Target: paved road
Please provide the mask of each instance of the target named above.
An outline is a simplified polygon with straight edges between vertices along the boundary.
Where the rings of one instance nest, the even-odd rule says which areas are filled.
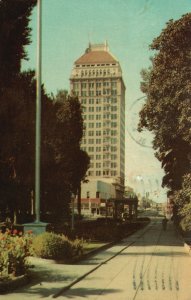
[[[145,231],[141,234],[136,234],[124,240],[122,245],[124,250],[118,255],[108,261],[75,285],[69,290],[62,293],[57,299],[73,299],[122,300],[191,300],[191,257],[186,253],[181,240],[174,229],[173,225],[170,221],[166,231],[161,230],[161,218],[155,217]],[[125,245],[132,244],[125,249]],[[110,250],[112,255],[112,247]]]

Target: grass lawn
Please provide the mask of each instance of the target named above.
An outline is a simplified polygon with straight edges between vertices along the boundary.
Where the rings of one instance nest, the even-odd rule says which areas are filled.
[[[97,249],[105,245],[106,245],[106,243],[100,242],[86,242],[83,244],[84,248],[84,254],[85,254],[92,251]]]

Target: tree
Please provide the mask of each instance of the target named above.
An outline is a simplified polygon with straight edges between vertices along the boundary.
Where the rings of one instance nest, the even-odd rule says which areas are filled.
[[[191,174],[188,174],[183,177],[183,181],[182,188],[174,193],[174,202],[176,206],[177,208],[178,206],[178,213],[181,220],[181,226],[185,231],[187,230],[191,230],[191,183]]]
[[[36,0],[1,0],[0,3],[0,63],[1,67],[0,72],[0,87],[1,89],[5,86],[9,85],[16,75],[20,72],[21,64],[21,59],[27,59],[27,55],[25,49],[26,45],[30,44],[30,34],[31,30],[29,27],[30,16],[33,9],[36,3]]]
[[[78,209],[79,215],[81,212],[80,185],[85,178],[87,170],[89,166],[90,159],[86,152],[83,151],[80,147],[81,140],[83,136],[83,122],[81,105],[78,99],[79,98],[67,96],[66,92],[61,91],[56,95],[55,105],[57,108],[57,116],[58,120],[56,128],[56,131],[59,136],[55,145],[59,162],[62,166],[63,173],[65,173],[63,177],[65,181],[70,187],[71,192],[78,196]]]
[[[191,59],[191,12],[176,21],[170,20],[166,27],[151,45],[151,49],[155,51],[155,55],[152,59],[152,67],[148,70],[143,70],[142,73],[143,82],[141,84],[141,90],[145,93],[147,98],[146,103],[140,113],[140,117],[139,130],[146,128],[154,133],[153,147],[156,151],[156,156],[161,162],[166,174],[163,179],[163,186],[167,186],[171,191],[177,191],[182,188],[184,175],[191,173],[191,133],[190,129],[191,125],[191,108],[190,104],[191,94],[191,75],[190,71]]]

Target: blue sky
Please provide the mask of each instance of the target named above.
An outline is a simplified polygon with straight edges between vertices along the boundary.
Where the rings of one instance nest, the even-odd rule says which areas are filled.
[[[154,38],[158,36],[169,19],[178,19],[184,14],[191,11],[191,0],[80,0],[42,0],[42,80],[47,91],[55,93],[60,89],[69,89],[69,78],[74,61],[82,55],[87,47],[89,42],[96,43],[104,42],[107,39],[111,51],[119,60],[122,68],[124,80],[126,87],[126,114],[128,123],[129,110],[133,102],[142,95],[139,88],[141,79],[140,74],[141,69],[149,66],[150,63],[149,58],[152,54],[149,50],[149,46]],[[126,147],[126,172],[129,185],[135,184],[135,178],[140,175],[143,177],[145,184],[145,189],[152,185],[154,189],[158,188],[158,181],[160,184],[162,173],[159,162],[155,159],[151,149],[139,146],[132,139],[127,136]],[[23,69],[36,68],[36,8],[33,13],[31,22],[32,34],[31,38],[33,42],[27,48],[29,59],[27,62],[23,62]],[[158,200],[165,198],[164,192],[161,192]]]

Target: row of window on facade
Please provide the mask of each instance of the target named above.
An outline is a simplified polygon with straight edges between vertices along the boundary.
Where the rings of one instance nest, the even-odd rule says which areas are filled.
[[[109,121],[101,123],[102,122],[91,123],[93,122],[87,123],[85,121],[84,128],[85,128],[84,131],[84,136],[86,133],[86,129],[89,128],[89,129],[98,128],[104,127],[105,128],[117,128],[117,122],[111,122],[109,119]]]
[[[82,67],[94,67],[99,66],[97,67],[102,66],[116,66],[116,63],[101,63],[103,64],[97,63],[99,64],[81,64],[83,65],[77,64],[76,66],[77,68]]]
[[[92,90],[88,91],[82,90],[81,93],[78,91],[73,91],[73,94],[76,96],[86,97],[89,96],[97,96],[106,95],[110,95],[114,96],[117,95],[117,90],[106,89],[102,90],[104,91],[98,90],[94,92],[93,90],[91,91]]]
[[[82,105],[91,104],[102,104],[100,103],[107,104],[117,104],[117,98],[111,98],[105,97],[107,98],[101,98],[93,99],[95,98],[86,99],[88,98],[82,99],[80,101]]]
[[[100,112],[103,110],[101,109],[103,108],[99,107],[94,108],[93,106],[88,106],[90,107],[82,107],[83,114],[84,113],[89,112],[89,113],[93,112],[91,113],[96,112]],[[109,110],[107,113],[103,114],[103,118],[108,118],[112,120],[113,119],[117,119],[117,114],[112,114],[112,112],[113,112],[117,111],[117,107],[115,108],[111,111],[111,112],[111,114]],[[85,115],[83,115],[83,119],[86,120],[87,120],[87,117],[84,118]],[[88,118],[94,120],[94,118],[93,117]],[[99,119],[99,118],[100,117],[96,118]],[[89,115],[87,116],[89,117]]]
[[[104,131],[99,130],[93,131],[95,130],[91,130],[86,132],[86,136],[103,136],[101,135],[106,136],[117,136],[117,130],[112,130],[108,129],[106,130],[102,130]]]
[[[108,145],[104,146],[99,146],[93,147],[95,146],[90,146],[88,147],[82,146],[81,149],[89,153],[90,152],[103,152],[101,151],[106,152],[117,152],[117,146],[111,146]]]
[[[95,168],[93,167],[98,168],[102,168],[102,165],[104,169],[106,167],[109,168],[117,168],[117,163],[115,162],[103,162],[103,164],[100,162],[95,162],[97,163],[91,162],[90,164],[90,168]]]
[[[113,68],[109,68],[107,69],[92,69],[80,70],[79,69],[75,75],[80,76],[81,74],[82,78],[84,76],[99,76],[114,75],[116,74],[116,67],[115,69]]]
[[[95,160],[93,159],[100,160],[103,158],[103,160],[115,160],[117,159],[117,155],[115,154],[107,154],[109,153],[105,154],[101,155],[103,154],[95,154],[97,155],[91,154],[89,155],[90,159],[91,160]]]
[[[102,138],[96,139],[91,139],[93,138],[87,139],[84,138],[82,141],[82,144],[102,144],[102,143],[106,144],[108,143],[113,144],[117,144],[117,138],[106,138],[100,139]]]
[[[109,87],[116,88],[117,86],[117,82],[115,81],[110,81],[112,82],[106,81],[102,82],[90,82],[88,83],[84,82],[78,83],[80,82],[74,82],[73,85],[73,89],[76,90],[81,89],[79,88],[84,89],[88,88],[91,89],[92,89],[96,87],[96,88]]]
[[[113,170],[106,170],[102,171],[98,170],[97,171],[89,170],[88,172],[88,176],[117,176],[117,171]]]
[[[102,111],[102,107],[99,106],[99,107],[90,106],[88,107],[83,106],[82,109],[82,111],[83,113],[88,112],[100,112]],[[117,112],[117,108],[118,110],[117,106],[112,106],[114,107],[104,107],[103,111],[106,112],[107,112],[107,116],[110,115],[110,112]],[[104,114],[103,116],[105,119],[106,115],[106,114]]]

